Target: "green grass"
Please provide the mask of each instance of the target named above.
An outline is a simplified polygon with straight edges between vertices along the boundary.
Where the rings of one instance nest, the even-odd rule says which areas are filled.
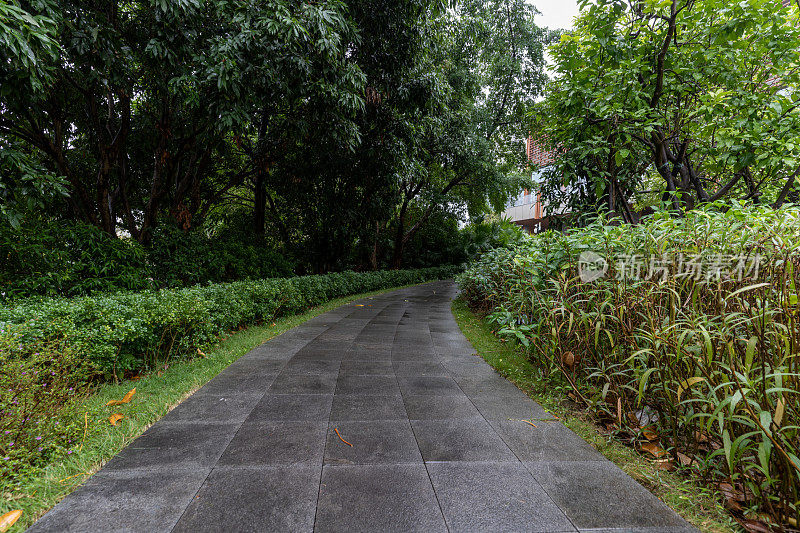
[[[532,364],[522,349],[499,340],[493,333],[488,323],[474,314],[462,299],[453,302],[452,311],[461,330],[479,354],[497,371],[516,385],[549,412],[555,415],[568,427],[696,527],[703,531],[718,532],[740,531],[738,524],[724,509],[721,498],[715,491],[688,477],[660,469],[657,463],[652,462],[640,455],[632,448],[612,439],[609,435],[594,424],[568,400],[567,391],[546,380],[541,371]]]
[[[281,318],[272,323],[251,327],[226,337],[203,358],[177,362],[134,381],[102,385],[78,405],[69,407],[69,416],[78,417],[85,426],[85,435],[80,446],[61,461],[31,472],[30,476],[15,481],[13,487],[0,479],[0,515],[15,509],[23,509],[23,515],[10,531],[22,531],[87,479],[125,446],[187,397],[248,351],[268,340],[318,315],[355,300],[402,288],[398,287],[336,299],[299,315]],[[109,400],[120,399],[135,386],[136,392],[129,404],[112,407],[105,406]],[[107,418],[116,412],[126,417],[112,427]]]

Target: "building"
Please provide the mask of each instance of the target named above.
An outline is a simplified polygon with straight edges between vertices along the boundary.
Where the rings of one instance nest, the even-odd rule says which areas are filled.
[[[521,192],[519,196],[511,200],[501,216],[522,227],[532,234],[547,229],[550,224],[552,217],[564,214],[565,210],[563,206],[553,209],[548,206],[543,206],[541,199],[541,193],[537,190],[525,190]],[[555,154],[545,148],[530,135],[526,141],[526,155],[529,162],[537,168],[534,172],[533,177],[536,182],[542,168],[554,163]]]

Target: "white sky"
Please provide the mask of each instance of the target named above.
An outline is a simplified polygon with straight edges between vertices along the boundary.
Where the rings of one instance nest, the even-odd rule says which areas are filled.
[[[571,28],[573,19],[578,13],[577,0],[527,0],[535,6],[541,14],[534,19],[537,25],[547,27],[551,29],[567,29]]]

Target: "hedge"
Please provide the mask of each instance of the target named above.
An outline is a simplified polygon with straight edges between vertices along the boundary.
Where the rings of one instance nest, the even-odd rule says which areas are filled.
[[[78,350],[105,376],[118,375],[150,367],[157,361],[192,354],[213,342],[218,336],[237,328],[282,316],[296,314],[332,299],[360,293],[451,277],[459,270],[455,266],[446,266],[415,270],[398,270],[361,273],[347,272],[308,276],[222,283],[178,289],[149,290],[87,297],[26,300],[0,309],[0,336],[13,337],[22,355],[27,351],[25,347],[52,340],[64,341]]]

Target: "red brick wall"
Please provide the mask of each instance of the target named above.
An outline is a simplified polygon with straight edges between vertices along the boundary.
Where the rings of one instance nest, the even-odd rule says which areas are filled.
[[[526,144],[526,152],[528,160],[535,165],[544,166],[548,165],[554,162],[554,153],[545,149],[541,142],[531,136],[528,136]]]

